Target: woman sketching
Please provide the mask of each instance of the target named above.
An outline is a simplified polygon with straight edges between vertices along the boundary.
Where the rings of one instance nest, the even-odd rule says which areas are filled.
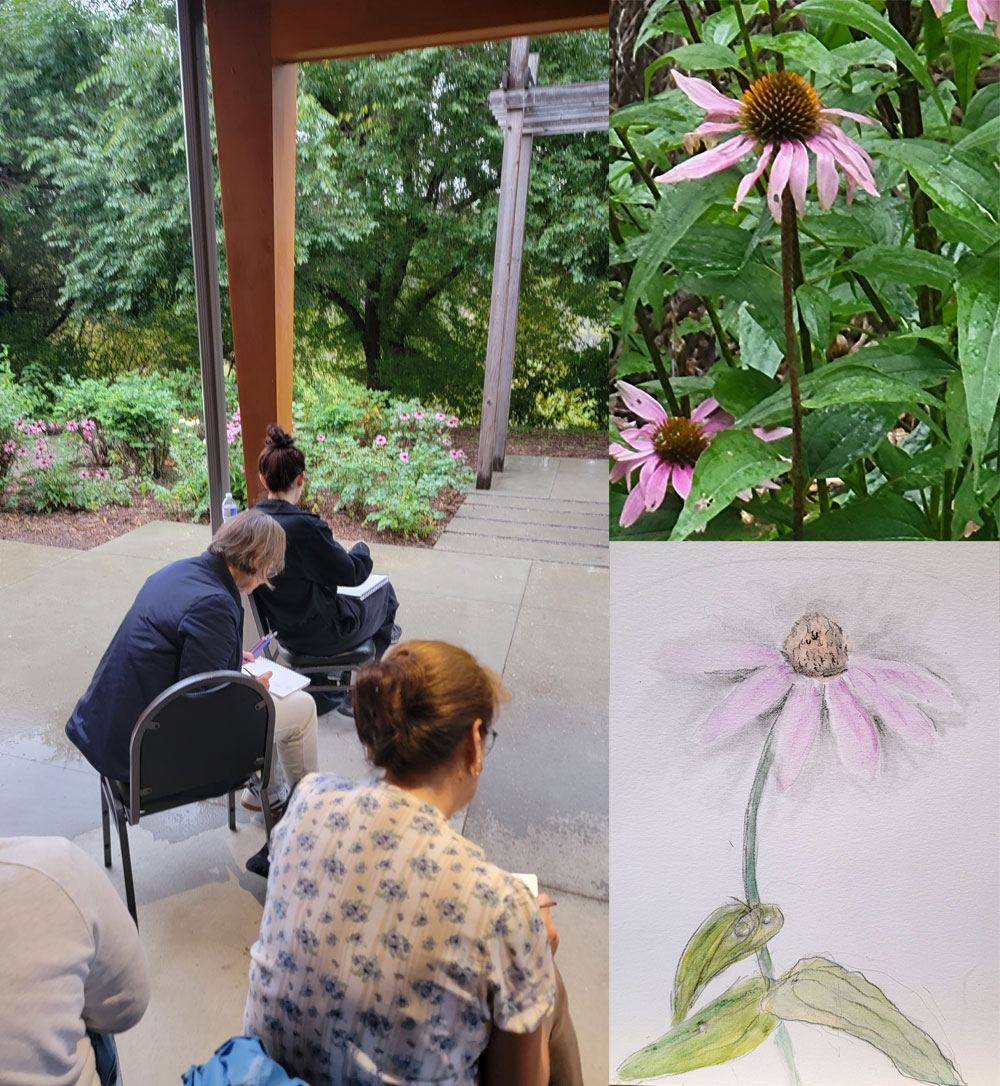
[[[553,955],[558,939],[546,898],[535,898],[523,882],[486,861],[481,850],[458,833],[448,820],[472,801],[494,735],[493,720],[506,692],[498,676],[463,649],[438,641],[412,641],[362,669],[354,689],[355,725],[371,763],[385,773],[361,784],[321,773],[303,779],[272,839],[270,876],[259,938],[251,950],[250,982],[243,1033],[259,1037],[284,1068],[317,1086],[353,1082],[384,1086],[409,1083],[493,1084],[524,1086],[583,1083],[576,1040]]]
[[[397,598],[389,581],[363,599],[338,594],[338,586],[354,587],[363,583],[372,571],[373,562],[367,544],[358,542],[348,551],[334,540],[330,527],[320,517],[297,508],[305,483],[305,458],[292,437],[275,424],[268,427],[267,442],[259,458],[259,477],[268,494],[254,506],[277,520],[286,535],[285,568],[255,594],[255,600],[270,628],[278,632],[283,646],[295,652],[323,656],[347,650],[372,637],[379,657],[393,640]]]

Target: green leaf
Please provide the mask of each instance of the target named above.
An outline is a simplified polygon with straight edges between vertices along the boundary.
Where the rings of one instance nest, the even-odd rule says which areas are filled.
[[[960,159],[946,146],[930,140],[915,139],[882,140],[873,146],[873,152],[901,163],[923,191],[935,201],[942,210],[981,229],[992,230],[994,238],[1000,225],[1000,213],[997,209],[997,187],[966,162]]]
[[[895,408],[877,404],[843,404],[825,407],[812,412],[803,418],[802,452],[808,478],[825,478],[837,475],[844,467],[872,454],[878,448],[898,414]]]
[[[975,149],[981,146],[986,146],[992,148],[995,156],[997,146],[1000,141],[1000,115],[987,121],[980,127],[963,138],[953,146],[955,151],[959,153]]]
[[[817,287],[803,284],[795,292],[796,301],[801,315],[812,338],[813,345],[822,355],[826,351],[830,338],[829,334],[830,316],[830,300],[828,292]]]
[[[795,62],[800,67],[827,75],[837,75],[844,70],[844,63],[834,56],[826,47],[810,34],[799,32],[784,32],[773,36],[765,34],[753,35],[751,39],[757,49],[765,49],[779,53]]]
[[[725,172],[702,180],[695,184],[684,182],[662,186],[662,195],[651,221],[644,245],[637,259],[627,286],[622,308],[622,326],[626,331],[632,328],[639,299],[648,296],[648,290],[662,263],[668,259],[672,249],[697,219],[729,187]]]
[[[914,286],[925,285],[950,294],[957,272],[956,265],[941,255],[914,248],[905,249],[876,245],[854,255],[844,266],[875,280],[887,279],[904,282]]]
[[[773,394],[778,387],[778,383],[764,373],[754,368],[736,369],[712,367],[716,375],[713,387],[713,395],[725,409],[735,416],[746,413],[762,400]]]
[[[615,368],[618,379],[638,373],[650,373],[653,368],[650,356],[637,351],[625,350],[618,358],[615,363]]]
[[[783,924],[783,915],[776,905],[759,903],[751,909],[745,902],[737,902],[717,908],[700,926],[686,945],[677,967],[672,998],[673,1017],[671,1025],[676,1026],[682,1021],[706,984],[730,965],[755,953],[777,933]]]
[[[755,369],[769,378],[773,378],[783,358],[783,350],[752,316],[747,303],[743,301],[740,305],[737,316],[737,327],[740,349],[740,358],[743,365]]]
[[[697,43],[678,47],[663,55],[673,59],[678,67],[685,70],[710,70],[739,67],[739,59],[733,51],[725,46],[711,43]]]
[[[771,1013],[761,1010],[760,1003],[768,988],[767,982],[760,976],[733,986],[684,1022],[657,1040],[630,1056],[618,1070],[619,1077],[628,1080],[680,1073],[711,1065],[724,1063],[757,1047],[767,1038],[777,1025],[777,1020]]]
[[[961,1078],[932,1038],[898,1010],[883,992],[859,973],[852,973],[827,958],[802,959],[779,979],[762,999],[762,1005],[781,1019],[803,1021],[842,1031],[867,1042],[887,1055],[901,1074],[919,1081],[945,1086],[963,1086]]]
[[[847,505],[806,523],[804,527],[804,537],[808,540],[922,540],[934,538],[919,507],[897,494],[881,490],[868,498],[852,501]]]
[[[934,83],[924,64],[907,42],[890,23],[884,20],[867,4],[859,0],[804,0],[796,9],[796,14],[806,16],[815,15],[864,32],[891,50],[897,59],[934,98],[946,122],[948,117]]]
[[[974,464],[977,472],[985,454],[987,441],[1000,397],[1000,304],[995,279],[992,284],[982,276],[960,281],[958,292],[958,351],[963,378]]]
[[[963,119],[963,127],[973,132],[991,119],[997,116],[1000,111],[1000,83],[993,82],[983,87],[972,97]]]
[[[953,63],[955,84],[960,106],[964,112],[975,89],[975,80],[981,54],[980,49],[973,43],[954,38],[951,42],[951,52]]]
[[[675,526],[670,538],[676,540],[685,538],[731,503],[740,491],[755,486],[787,469],[777,451],[750,432],[742,430],[727,430],[718,433],[710,445],[700,456],[695,467],[691,490]]]
[[[952,534],[953,539],[965,538],[983,525],[984,515],[983,511],[988,508],[1000,492],[1000,474],[994,472],[988,476],[981,487],[976,488],[974,476],[970,473],[964,479],[955,496],[953,505]]]
[[[639,126],[657,127],[667,123],[680,122],[679,127],[686,126],[703,114],[679,90],[669,90],[652,99],[636,102],[623,107],[610,116],[610,130]]]
[[[627,493],[623,484],[611,487],[609,495],[609,539],[613,541],[623,540],[634,541],[662,541],[668,538],[675,524],[682,506],[681,500],[670,490],[660,507],[655,511],[648,513],[644,512],[634,524],[627,528],[621,528],[619,521]]]
[[[835,404],[884,403],[911,404],[916,401],[943,408],[943,403],[930,393],[920,391],[906,381],[885,374],[860,363],[841,367],[824,367],[815,373],[808,392],[803,389],[802,406],[809,408],[819,408]]]

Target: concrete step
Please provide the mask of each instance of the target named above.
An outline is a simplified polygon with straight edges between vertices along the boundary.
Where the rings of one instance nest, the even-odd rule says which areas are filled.
[[[474,534],[448,530],[439,539],[435,545],[435,551],[449,551],[455,553],[467,553],[580,565],[609,567],[609,549],[606,541],[601,545],[504,537],[495,534]]]
[[[607,545],[607,528],[584,528],[556,523],[527,523],[520,521],[498,520],[471,517],[461,519],[455,518],[444,532],[442,539],[452,534],[491,536],[506,538],[519,538],[531,541],[591,545],[597,546]]]

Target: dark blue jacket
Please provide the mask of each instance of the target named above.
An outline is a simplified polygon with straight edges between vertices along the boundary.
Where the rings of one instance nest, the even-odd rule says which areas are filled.
[[[100,662],[89,687],[76,706],[66,726],[67,735],[99,772],[114,779],[127,779],[130,774],[129,754],[131,734],[140,714],[156,696],[181,679],[194,674],[220,669],[237,670],[241,669],[243,613],[239,592],[223,559],[206,552],[199,556],[174,562],[148,577]]]

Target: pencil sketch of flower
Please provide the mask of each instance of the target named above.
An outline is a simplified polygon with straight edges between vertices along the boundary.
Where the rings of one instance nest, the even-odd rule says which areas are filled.
[[[795,623],[780,649],[767,646],[724,643],[666,651],[659,661],[671,670],[689,666],[699,657],[699,669],[706,673],[723,672],[738,674],[741,680],[700,725],[695,736],[707,744],[739,730],[779,708],[773,735],[774,769],[779,790],[784,791],[794,783],[808,759],[820,727],[825,723],[833,736],[842,762],[856,776],[869,780],[875,776],[886,732],[910,743],[927,746],[933,739],[936,730],[930,713],[952,711],[957,705],[947,685],[930,671],[917,665],[854,653],[842,628],[827,616],[809,613]]]
[[[759,156],[754,167],[740,182],[734,207],[739,205],[770,163],[771,168],[767,191],[768,204],[776,223],[781,221],[782,193],[789,188],[799,217],[803,217],[809,177],[809,153],[816,159],[816,188],[821,209],[831,208],[839,187],[837,168],[844,174],[847,200],[850,204],[856,184],[873,196],[879,197],[871,172],[872,160],[865,150],[832,122],[835,117],[847,117],[859,123],[876,123],[871,119],[849,111],[824,107],[814,87],[795,72],[783,71],[768,72],[754,81],[739,100],[728,98],[707,81],[673,72],[676,86],[693,102],[706,111],[706,120],[684,139],[688,152],[703,141],[710,147],[717,137],[741,130],[737,136],[687,160],[654,179],[664,184],[703,177],[728,168],[753,151]]]

